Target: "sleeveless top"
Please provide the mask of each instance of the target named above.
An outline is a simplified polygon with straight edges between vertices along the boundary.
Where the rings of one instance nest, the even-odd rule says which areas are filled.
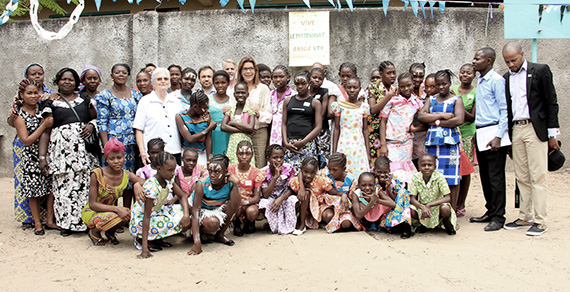
[[[449,128],[434,125],[429,128],[427,133],[425,145],[428,146],[439,146],[447,144],[450,145],[454,145],[459,143],[461,138],[457,129],[457,127]],[[430,96],[430,113],[454,113],[455,106],[458,96],[451,97],[444,101],[440,103],[435,96]]]
[[[127,186],[129,182],[129,178],[128,171],[123,170],[123,177],[120,185],[114,187],[108,186],[105,180],[104,175],[102,168],[97,168],[91,171],[96,175],[98,186],[97,192],[98,192],[96,201],[103,204],[108,205],[113,205],[117,202],[118,198],[122,197],[123,193]],[[89,203],[87,203],[83,211],[91,211]]]
[[[287,132],[288,138],[299,139],[303,139],[312,131],[315,120],[314,117],[314,110],[312,106],[313,96],[310,96],[306,99],[301,101],[297,99],[297,94],[289,100],[287,107]]]
[[[223,205],[230,197],[230,193],[233,187],[233,183],[229,182],[224,185],[220,190],[216,190],[212,187],[210,177],[207,177],[203,184],[203,193],[204,191],[201,207],[205,209],[211,210],[216,209]]]
[[[209,112],[203,115],[197,120],[193,120],[188,113],[186,109],[178,114],[182,119],[186,127],[192,135],[196,134],[203,131],[207,128],[208,124],[208,114]],[[186,148],[190,148],[198,150],[205,150],[205,143],[206,139],[204,135],[199,141],[192,143],[187,142],[180,134],[182,145]]]
[[[328,93],[328,89],[326,88],[320,87],[315,96],[315,99],[319,100],[321,103],[322,105],[322,96],[323,96]],[[328,124],[329,118],[325,110],[325,115],[323,116],[322,131],[326,131],[329,130],[329,122]]]

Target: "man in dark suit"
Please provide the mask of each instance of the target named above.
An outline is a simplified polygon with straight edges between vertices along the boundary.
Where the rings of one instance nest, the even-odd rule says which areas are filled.
[[[520,210],[518,219],[505,225],[505,229],[529,228],[525,234],[532,236],[540,235],[547,231],[546,220],[547,173],[548,147],[559,149],[557,137],[559,133],[558,110],[557,98],[552,78],[552,74],[548,65],[531,63],[524,58],[521,46],[515,42],[509,42],[504,47],[502,53],[509,70],[504,76],[506,83],[506,91],[508,110],[509,133],[512,138],[512,155],[517,183],[520,190]]]

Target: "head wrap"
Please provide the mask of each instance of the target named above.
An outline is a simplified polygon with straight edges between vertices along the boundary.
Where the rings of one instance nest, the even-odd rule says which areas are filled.
[[[33,66],[37,66],[41,67],[45,74],[45,70],[44,68],[41,64],[37,63],[32,63],[28,65],[25,69],[24,74],[24,78],[27,79],[28,79],[27,72],[28,74],[28,69]]]
[[[92,65],[85,65],[80,75],[80,79],[82,83],[83,82],[85,75],[88,70],[93,70],[97,72],[99,76],[100,80],[102,80],[102,74],[100,69],[99,68]]]
[[[125,150],[125,146],[121,142],[116,139],[112,137],[111,137],[105,145],[104,148],[104,156],[107,157],[110,152],[120,152],[124,154]]]

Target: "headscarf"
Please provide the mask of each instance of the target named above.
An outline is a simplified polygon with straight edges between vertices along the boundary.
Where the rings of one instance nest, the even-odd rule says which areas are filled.
[[[85,65],[80,75],[80,79],[83,84],[83,82],[84,78],[87,71],[89,70],[93,70],[97,72],[99,76],[100,80],[102,80],[102,74],[100,69],[99,68],[92,65]]]
[[[24,75],[24,79],[28,79],[27,72],[28,74],[28,69],[33,66],[37,66],[41,67],[45,74],[45,70],[43,66],[44,65],[42,65],[38,63],[32,63],[30,64],[25,68]]]
[[[107,157],[110,152],[120,152],[124,154],[125,152],[125,147],[123,143],[112,137],[111,137],[105,145],[104,148],[104,156]]]

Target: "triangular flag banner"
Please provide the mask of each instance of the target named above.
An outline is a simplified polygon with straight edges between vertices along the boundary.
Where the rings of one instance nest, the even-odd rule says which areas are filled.
[[[183,6],[186,2],[186,0],[179,0],[179,1]],[[128,0],[131,2],[132,2],[132,0]]]
[[[256,0],[249,0],[250,6],[251,6],[252,14],[254,14],[254,10],[256,2]]]
[[[434,17],[433,12],[433,7],[435,6],[436,2],[437,1],[428,1],[429,3],[430,8],[431,12],[431,16],[432,18]]]
[[[405,11],[409,4],[409,0],[402,0],[400,1],[404,2],[404,6],[403,11]]]
[[[353,4],[352,0],[345,0],[347,4],[348,5],[351,12],[353,12]]]
[[[71,0],[67,0],[67,4],[70,4],[71,2]]]
[[[446,2],[442,1],[437,2],[439,3],[439,9],[442,14],[444,13],[445,7],[445,3]]]
[[[337,0],[337,5],[339,13],[341,10],[341,5],[340,0]]]
[[[137,0],[136,4],[137,2],[137,5],[141,4],[139,3],[143,1],[141,0]]]
[[[221,6],[221,7],[225,7],[229,2],[229,0],[220,0],[220,2],[219,2]]]
[[[97,11],[101,10],[100,9],[101,4],[101,0],[94,0],[95,2]]]
[[[417,17],[418,9],[418,1],[416,0],[411,0],[411,4],[412,10],[415,16]]]
[[[382,5],[385,16],[387,16],[387,13],[390,0],[383,0],[382,3]]]
[[[334,7],[336,7],[334,1],[335,0],[328,0],[329,3]]]
[[[238,4],[243,12],[245,13],[245,10],[243,4],[244,4],[244,0],[237,0]]]
[[[419,1],[420,7],[422,11],[424,18],[425,20],[426,16],[424,7],[428,1]]]
[[[133,4],[133,0],[128,0],[129,5],[130,4]],[[186,0],[184,0],[184,1],[185,1]]]
[[[309,9],[310,8],[311,8],[310,4],[310,0],[303,0],[303,1]]]

